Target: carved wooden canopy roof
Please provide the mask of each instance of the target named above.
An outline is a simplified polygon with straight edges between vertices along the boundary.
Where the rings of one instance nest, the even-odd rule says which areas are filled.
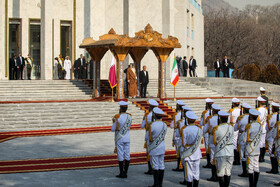
[[[127,34],[123,35],[119,35],[115,33],[114,29],[111,29],[107,34],[100,36],[98,41],[93,40],[93,38],[85,38],[80,46],[80,48],[88,48],[103,47],[107,48],[111,46],[120,47],[128,47],[161,48],[181,48],[181,45],[176,37],[170,36],[167,37],[169,38],[162,38],[162,34],[156,31],[155,32],[149,23],[145,28],[145,29],[138,32],[136,32],[134,37],[129,37]]]

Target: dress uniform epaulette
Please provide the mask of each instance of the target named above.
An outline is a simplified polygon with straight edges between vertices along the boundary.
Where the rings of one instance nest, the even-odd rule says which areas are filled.
[[[178,113],[176,111],[173,115],[174,118]]]
[[[245,114],[241,115],[237,118],[237,121],[243,120],[241,119],[245,116],[243,115]]]
[[[129,114],[131,116],[133,115],[129,113],[126,114]]]
[[[198,124],[195,125],[200,128],[202,131],[202,126],[201,126]]]
[[[207,112],[207,110],[204,110],[202,113],[202,115],[205,115]]]
[[[184,120],[181,119],[177,121],[176,124],[176,128],[179,128],[180,127],[180,123]]]
[[[208,116],[206,119],[207,122],[209,120],[212,119],[213,116]]]
[[[234,109],[230,109],[228,112],[228,113],[232,113]]]
[[[251,128],[251,124],[253,123],[250,123],[245,126],[245,130],[249,130]]]
[[[120,114],[116,114],[113,118],[112,121],[114,121],[114,119],[118,119],[120,116]]]
[[[269,114],[267,117],[267,121],[269,121],[272,117],[274,114],[277,114],[275,113],[271,113],[273,114]]]

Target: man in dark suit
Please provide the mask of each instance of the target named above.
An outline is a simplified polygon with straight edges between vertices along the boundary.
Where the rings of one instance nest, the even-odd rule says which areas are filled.
[[[85,67],[86,62],[84,56],[83,58],[83,54],[80,54],[80,58],[77,59],[75,63],[76,64],[75,68],[77,72],[78,76],[78,79],[84,79],[85,75],[85,72],[87,72],[83,70],[86,70]]]
[[[187,75],[188,65],[187,60],[185,55],[183,58],[182,64],[183,62],[183,76],[186,77],[187,77]]]
[[[192,58],[194,57],[192,55],[189,61],[189,71],[190,77],[195,77],[196,75],[195,70],[197,66],[196,64],[196,60]]]
[[[22,57],[22,53],[20,51],[19,56],[17,61],[20,63],[16,65],[20,66],[19,67],[19,76],[22,81],[23,79],[23,73],[25,66],[25,59],[26,58]]]
[[[15,54],[11,62],[12,76],[12,80],[18,80],[19,76],[19,64],[18,59],[16,55]]]
[[[214,76],[219,77],[221,66],[221,64],[218,57],[217,59],[214,63],[214,66],[216,74],[216,75]]]
[[[149,76],[147,71],[146,70],[146,66],[143,66],[143,70],[140,73],[139,77],[139,81],[141,89],[140,94],[142,98],[146,98],[146,92],[147,86],[149,82]]]
[[[222,62],[222,68],[224,76],[225,77],[229,77],[229,66],[230,60],[226,58],[228,57],[226,55]]]

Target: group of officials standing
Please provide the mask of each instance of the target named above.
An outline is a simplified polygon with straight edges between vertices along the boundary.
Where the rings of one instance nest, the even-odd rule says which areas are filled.
[[[183,165],[184,177],[184,181],[180,182],[188,187],[197,187],[199,184],[199,177],[200,173],[199,168],[201,156],[200,144],[203,137],[206,151],[207,163],[203,168],[211,168],[211,177],[207,179],[208,181],[219,182],[219,187],[228,187],[230,183],[232,165],[240,165],[240,159],[242,164],[242,173],[237,176],[244,177],[248,177],[250,187],[256,187],[260,176],[259,162],[264,162],[264,158],[267,146],[271,162],[271,170],[266,173],[277,174],[278,170],[280,155],[280,140],[279,103],[271,102],[272,113],[269,115],[269,110],[268,99],[265,95],[265,88],[260,88],[261,94],[256,101],[256,109],[245,103],[241,104],[239,99],[235,98],[232,99],[232,107],[228,112],[222,111],[222,108],[216,104],[211,98],[206,99],[206,110],[202,114],[199,125],[195,123],[198,118],[192,110],[181,101],[177,101],[176,112],[170,125],[174,132],[172,141],[177,153],[177,168],[173,171],[180,171],[180,165]],[[167,131],[167,124],[161,120],[165,113],[159,108],[158,102],[150,98],[149,102],[149,109],[144,116],[141,128],[146,129],[145,140],[145,147],[147,151],[147,155],[148,171],[144,174],[152,174],[154,179],[154,183],[151,187],[161,187],[162,185],[164,174],[165,135]],[[121,100],[120,104],[120,113],[114,116],[112,129],[115,133],[116,152],[118,156],[120,174],[115,177],[123,178],[127,178],[127,174],[130,160],[130,143],[129,130],[132,122],[132,118],[131,114],[125,113],[129,104]],[[280,182],[273,185],[280,186]]]
[[[188,63],[187,61],[187,57],[185,55],[182,60],[182,57],[177,56],[176,59],[177,63],[178,71],[179,76],[182,76],[187,77],[188,71],[189,69],[189,76],[192,77],[197,77],[196,71],[195,71],[197,66],[196,59],[194,59],[192,55],[190,58]]]
[[[224,72],[223,73],[223,77],[232,77],[232,73],[235,67],[234,66],[233,62],[226,57],[228,56],[225,56],[223,60],[222,61],[221,63],[219,58],[218,57],[214,63],[215,75],[216,77],[220,77],[220,71]]]
[[[26,66],[27,68],[27,76],[28,80],[31,80],[31,71],[33,67],[33,60],[30,55],[31,54],[26,55],[29,57],[25,58],[23,57],[21,51],[18,56],[14,55],[12,59],[10,59],[10,79],[13,80],[23,80],[23,73]]]

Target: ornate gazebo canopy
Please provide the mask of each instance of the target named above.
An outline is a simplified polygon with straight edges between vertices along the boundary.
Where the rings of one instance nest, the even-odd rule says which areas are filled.
[[[144,29],[136,33],[134,37],[129,37],[127,34],[123,35],[119,35],[115,33],[114,29],[111,29],[107,34],[100,36],[98,41],[93,40],[93,38],[85,38],[79,48],[85,48],[91,56],[94,61],[94,81],[93,79],[94,94],[93,92],[94,97],[99,97],[100,66],[100,62],[103,57],[108,50],[112,52],[116,59],[117,63],[117,98],[120,99],[124,98],[123,89],[123,64],[126,57],[129,52],[136,65],[137,72],[139,73],[141,61],[149,49],[153,51],[158,60],[160,64],[159,73],[159,91],[158,95],[161,99],[166,97],[166,61],[172,51],[176,48],[181,48],[181,45],[176,37],[170,36],[167,38],[162,38],[162,34],[158,32],[153,30],[149,23]]]

